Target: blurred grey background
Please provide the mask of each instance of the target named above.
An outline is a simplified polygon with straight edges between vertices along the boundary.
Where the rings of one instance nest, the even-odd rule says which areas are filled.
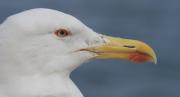
[[[180,97],[180,54],[179,50],[180,50],[180,0],[0,0],[0,23],[8,16],[21,11],[33,8],[39,8],[39,7],[55,9],[72,15],[76,17],[93,29],[98,32],[105,34],[121,37],[137,39],[144,41],[151,45],[155,50],[157,54],[158,58],[158,64],[154,65],[149,63],[140,64],[135,64],[127,61],[119,60],[99,60],[93,61],[84,65],[80,67],[72,73],[71,77],[81,90],[85,97]]]

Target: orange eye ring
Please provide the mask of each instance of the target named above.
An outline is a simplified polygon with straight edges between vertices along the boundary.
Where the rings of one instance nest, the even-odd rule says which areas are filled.
[[[54,33],[56,36],[61,37],[65,37],[71,35],[71,33],[65,29],[58,29],[60,30],[56,30]]]

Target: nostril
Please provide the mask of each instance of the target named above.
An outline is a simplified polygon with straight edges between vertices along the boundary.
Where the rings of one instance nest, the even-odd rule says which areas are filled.
[[[125,45],[122,47],[131,48],[135,48],[135,46],[129,45]]]

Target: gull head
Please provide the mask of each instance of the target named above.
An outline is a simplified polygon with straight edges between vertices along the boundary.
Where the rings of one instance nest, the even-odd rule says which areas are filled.
[[[12,71],[16,72],[20,74],[50,73],[57,72],[68,72],[73,70],[81,64],[91,59],[123,59],[132,61],[137,63],[142,62],[152,62],[156,63],[156,56],[152,48],[144,42],[136,40],[120,38],[108,36],[97,33],[90,28],[85,25],[80,21],[74,17],[70,15],[55,10],[40,8],[36,8],[38,9],[33,9],[16,14],[9,17],[2,23],[0,27],[1,31],[0,41],[1,49],[1,53],[2,51],[1,58],[3,55],[2,61],[4,65],[5,70],[8,65],[11,66]]]

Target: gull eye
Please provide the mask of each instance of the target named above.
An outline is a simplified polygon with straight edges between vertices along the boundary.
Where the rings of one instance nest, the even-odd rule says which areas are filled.
[[[56,30],[54,33],[56,36],[61,37],[65,37],[70,35],[72,34],[68,31],[64,29],[58,29],[60,30]]]

